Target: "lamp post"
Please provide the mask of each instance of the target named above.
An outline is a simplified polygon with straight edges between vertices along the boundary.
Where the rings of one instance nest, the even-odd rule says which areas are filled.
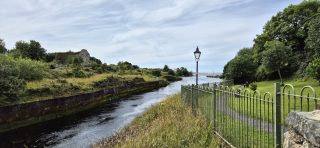
[[[194,53],[195,58],[196,62],[196,85],[198,85],[198,61],[199,63],[201,53],[197,45],[196,51]]]

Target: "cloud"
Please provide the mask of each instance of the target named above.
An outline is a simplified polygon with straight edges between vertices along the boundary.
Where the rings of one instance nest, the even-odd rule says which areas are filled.
[[[115,63],[126,60],[144,67],[162,67],[165,63],[174,68],[182,66],[194,70],[194,65],[193,52],[198,44],[203,53],[200,63],[200,71],[217,71],[221,72],[225,63],[235,55],[239,49],[251,46],[253,38],[258,34],[262,32],[262,28],[265,23],[270,17],[290,4],[295,4],[303,0],[280,1],[274,0],[267,1],[259,0],[139,0],[70,0],[66,1],[48,0],[2,0],[0,4],[2,8],[0,12],[0,38],[4,38],[8,48],[12,48],[17,40],[29,40],[33,39],[41,42],[42,46],[46,48],[49,52],[72,50],[88,49],[91,54],[107,63]]]

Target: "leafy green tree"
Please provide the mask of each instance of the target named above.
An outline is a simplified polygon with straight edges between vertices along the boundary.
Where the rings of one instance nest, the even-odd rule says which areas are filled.
[[[257,64],[254,64],[252,54],[253,56],[253,52],[252,48],[242,48],[238,53],[235,58],[234,58],[226,64],[224,68],[223,75],[225,79],[233,80],[235,84],[239,84],[247,82],[246,81],[250,82],[254,80],[255,80],[255,73],[257,68]]]
[[[165,72],[167,72],[171,69],[167,66],[169,65],[165,65],[162,71]]]
[[[306,70],[307,74],[313,78],[320,82],[320,58],[319,57],[315,58],[312,62],[310,62]]]
[[[159,69],[155,69],[151,71],[151,74],[156,77],[160,77],[161,75],[161,70]]]
[[[192,73],[188,71],[188,69],[184,67],[179,67],[181,68],[177,68],[176,73],[177,76],[191,76],[192,74]]]
[[[24,41],[20,41],[16,42],[15,47],[11,52],[12,52],[13,56],[17,58],[17,57],[28,58],[35,60],[42,60],[46,58],[46,50],[43,48],[42,48],[40,43],[36,41],[32,40],[30,40],[30,43]]]
[[[309,52],[309,53],[313,54],[313,50],[318,57],[320,54],[320,22],[320,14],[318,13],[310,22],[308,25],[309,25],[308,32],[308,36],[306,40],[306,47]]]
[[[135,70],[141,68],[137,65],[133,65],[132,68],[135,69]]]
[[[170,69],[168,71],[168,75],[170,75],[174,76],[175,74],[174,70]]]
[[[90,57],[90,61],[92,61],[99,65],[103,64],[102,63],[101,60],[94,57]]]
[[[45,57],[45,61],[49,63],[50,62],[54,61],[55,59],[55,54],[53,53],[47,53]]]
[[[7,50],[5,46],[5,41],[4,43],[3,39],[0,38],[0,54],[4,54],[8,51]]]
[[[46,50],[43,48],[42,48],[40,43],[34,40],[30,40],[29,46],[29,50],[27,52],[28,58],[35,60],[40,60],[45,59],[46,54]]]
[[[133,70],[134,69],[132,64],[130,62],[124,61],[125,62],[119,61],[121,62],[118,62],[117,66],[118,66],[120,70]]]
[[[278,72],[279,78],[280,78],[282,83],[283,83],[281,72],[281,68],[282,69],[289,67],[291,61],[292,62],[293,62],[292,57],[293,59],[293,55],[291,49],[283,44],[282,42],[275,40],[274,41],[266,42],[265,47],[267,50],[263,52],[262,63],[269,72]]]

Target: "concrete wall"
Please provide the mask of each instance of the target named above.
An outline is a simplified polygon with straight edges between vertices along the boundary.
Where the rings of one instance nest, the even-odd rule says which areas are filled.
[[[109,101],[113,99],[117,96],[130,95],[152,89],[158,88],[166,85],[167,83],[164,81],[156,81],[154,82],[130,83],[125,86],[121,86],[113,88],[105,89],[99,91],[88,93],[81,94],[73,96],[56,98],[54,99],[40,101],[1,107],[0,108],[0,132],[23,126],[29,125],[34,123],[56,118],[60,117],[64,115],[90,108],[94,106],[99,104],[104,101]],[[41,119],[39,118],[44,116],[47,117]]]

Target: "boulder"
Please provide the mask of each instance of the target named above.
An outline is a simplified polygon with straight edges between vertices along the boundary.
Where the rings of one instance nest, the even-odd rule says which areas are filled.
[[[320,147],[320,110],[315,110],[317,111],[309,112],[291,112],[287,118],[288,130],[284,135],[284,147],[306,147],[311,148],[316,147]]]

